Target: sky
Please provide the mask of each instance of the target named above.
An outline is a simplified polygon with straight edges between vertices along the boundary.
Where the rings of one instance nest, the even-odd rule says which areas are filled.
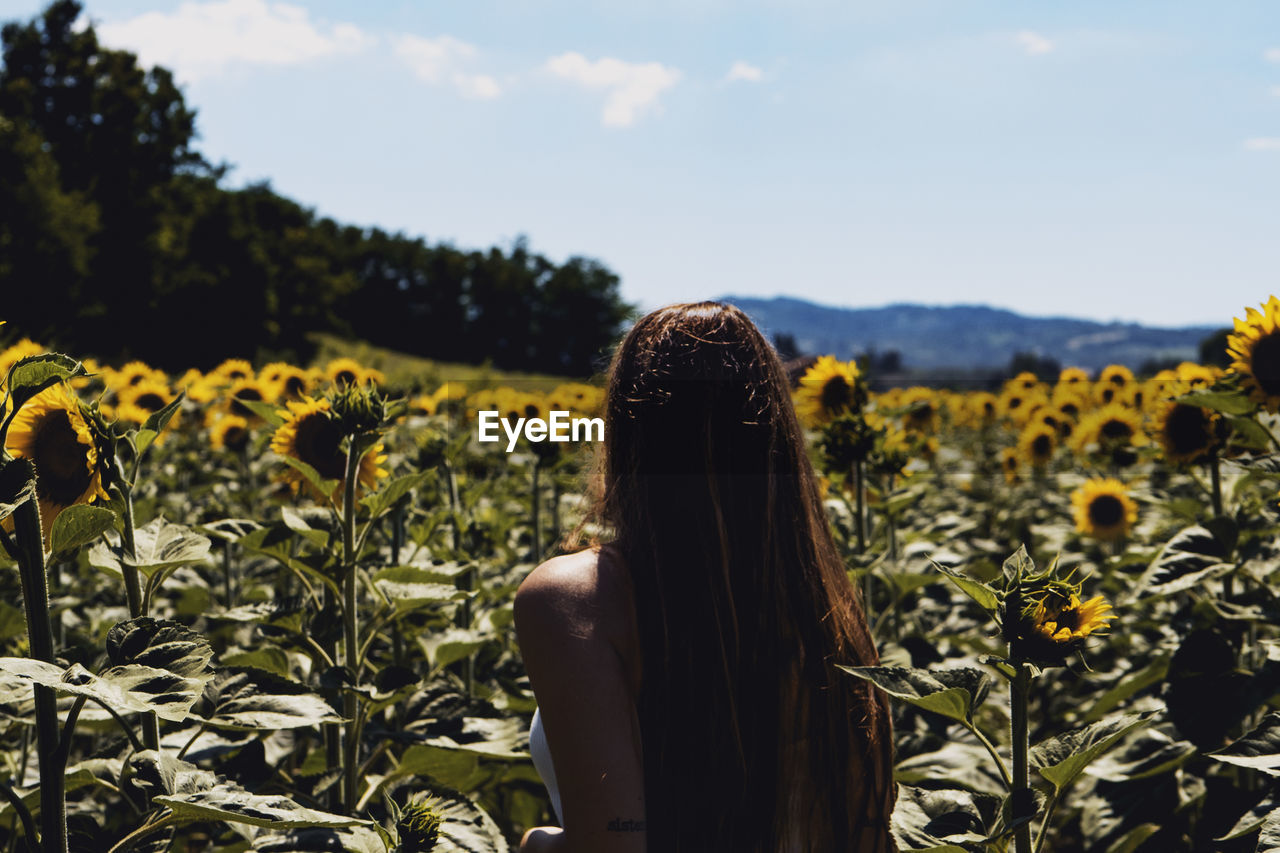
[[[1224,325],[1280,288],[1280,12],[1273,0],[1029,3],[1012,0],[584,0],[390,0],[277,3],[266,0],[85,0],[86,12],[104,43],[173,70],[197,116],[200,149],[210,161],[231,164],[228,187],[268,180],[275,190],[344,223],[379,227],[467,249],[510,245],[523,234],[532,250],[559,262],[576,255],[598,259],[621,277],[623,297],[643,308],[719,295],[790,296],[840,306],[983,303],[1038,316],[1058,315],[1161,325]],[[0,0],[0,20],[29,19],[45,4],[28,0]]]

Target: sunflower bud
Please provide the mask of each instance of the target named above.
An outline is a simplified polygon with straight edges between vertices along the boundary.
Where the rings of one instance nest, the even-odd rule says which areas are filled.
[[[823,466],[829,472],[846,473],[854,463],[865,460],[875,446],[876,433],[860,414],[846,413],[838,416],[822,429],[818,444],[822,454]]]
[[[1001,624],[1004,638],[1010,645],[1010,659],[1028,661],[1043,666],[1061,665],[1069,654],[1079,650],[1088,636],[1103,633],[1112,617],[1111,606],[1101,595],[1081,602],[1081,584],[1054,578],[1052,570],[1024,578],[1004,596],[1001,606]]]
[[[412,802],[406,805],[400,815],[397,824],[399,839],[397,853],[426,853],[434,849],[439,838],[443,818],[436,810],[437,803],[432,799]]]
[[[385,414],[385,400],[370,385],[361,385],[349,384],[332,393],[330,399],[331,409],[344,435],[358,435],[377,431],[384,424]]]

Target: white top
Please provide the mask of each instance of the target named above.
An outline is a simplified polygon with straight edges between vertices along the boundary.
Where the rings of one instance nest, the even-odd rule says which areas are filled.
[[[529,739],[530,751],[534,765],[547,790],[558,822],[561,827],[564,823],[561,806],[561,800],[552,759],[539,712],[535,709],[530,729]]]

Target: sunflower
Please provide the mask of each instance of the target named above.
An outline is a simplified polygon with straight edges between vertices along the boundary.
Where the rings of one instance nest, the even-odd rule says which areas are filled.
[[[1010,646],[1010,656],[1016,659],[1027,660],[1044,665],[1061,665],[1069,653],[1076,651],[1089,636],[1104,634],[1113,615],[1111,605],[1100,595],[1085,601],[1081,600],[1081,584],[1044,575],[1028,579],[1010,592],[1003,604],[1002,630]]]
[[[1071,500],[1077,530],[1100,540],[1114,541],[1125,537],[1137,518],[1137,506],[1128,495],[1128,491],[1124,484],[1112,478],[1096,478],[1087,481],[1072,493]]]
[[[1028,371],[1023,371],[1018,374],[1007,382],[1005,386],[1007,388],[1020,390],[1024,392],[1028,392],[1033,391],[1040,387],[1041,383],[1035,373]]]
[[[1280,300],[1273,294],[1262,307],[1262,313],[1253,308],[1246,308],[1246,319],[1233,318],[1235,331],[1227,338],[1227,353],[1234,359],[1227,370],[1241,375],[1252,398],[1260,403],[1271,413],[1280,412]]]
[[[1105,630],[1109,620],[1113,619],[1112,607],[1100,594],[1082,603],[1079,595],[1073,592],[1065,601],[1054,595],[1048,595],[1038,602],[1030,615],[1032,629],[1044,639],[1057,644],[1069,644]]]
[[[1074,431],[1073,440],[1077,452],[1083,452],[1089,444],[1094,444],[1104,451],[1144,443],[1145,437],[1141,430],[1141,420],[1137,413],[1123,406],[1112,405],[1092,412],[1083,417]]]
[[[118,393],[117,418],[139,424],[144,423],[148,417],[171,403],[176,396],[166,382],[160,382],[152,378],[146,378],[133,385],[122,388]],[[170,419],[167,429],[171,428],[177,421],[179,413],[175,412],[174,417]]]
[[[967,396],[964,411],[964,420],[971,425],[978,426],[987,426],[993,424],[999,415],[1000,407],[998,398],[990,392],[980,391]]]
[[[268,383],[255,379],[249,378],[236,381],[225,394],[226,410],[231,414],[239,415],[255,423],[260,422],[261,418],[250,408],[243,403],[246,401],[272,403],[277,399],[276,388]]]
[[[284,424],[276,429],[271,441],[271,450],[282,456],[289,456],[305,463],[317,471],[321,478],[341,481],[345,475],[346,455],[342,448],[344,435],[338,420],[334,417],[329,400],[305,397],[300,401],[288,401]],[[378,466],[388,458],[382,454],[383,445],[378,443],[364,453],[360,460],[357,475],[357,486],[373,488],[380,477],[385,477],[388,473]],[[304,489],[314,497],[323,498],[299,471],[291,467],[282,472],[282,479],[292,484],[297,491]],[[341,502],[342,487],[340,482],[329,498],[335,502]]]
[[[409,411],[414,414],[426,415],[430,416],[436,414],[439,402],[433,394],[422,394],[414,397],[409,400]]]
[[[1005,477],[1006,483],[1012,485],[1020,482],[1020,457],[1017,448],[1008,447],[1001,450],[1001,467]]]
[[[221,384],[230,385],[243,380],[255,379],[255,373],[251,363],[242,359],[229,358],[220,363],[209,375],[216,378]]]
[[[1157,411],[1152,432],[1160,445],[1167,460],[1174,463],[1189,463],[1199,461],[1214,448],[1217,442],[1216,427],[1219,416],[1213,411],[1189,404],[1170,401],[1163,404]]]
[[[3,382],[10,368],[19,361],[24,358],[42,354],[48,351],[46,347],[28,338],[24,338],[0,352],[0,382]]]
[[[1124,387],[1134,381],[1134,374],[1128,367],[1121,365],[1113,364],[1103,368],[1098,379],[1100,385],[1114,385],[1118,387]]]
[[[324,370],[328,382],[336,387],[361,384],[364,379],[365,369],[354,359],[346,357],[341,357],[328,362]]]
[[[1045,402],[1045,395],[1039,390],[1027,392],[1014,388],[1008,388],[1001,392],[1000,401],[1001,415],[1019,424],[1025,423],[1029,413]]]
[[[275,378],[268,380],[274,384],[276,389],[276,397],[288,400],[299,400],[310,393],[314,384],[311,374],[307,370],[291,365],[283,365],[274,374]]]
[[[903,415],[903,425],[907,430],[928,435],[937,431],[939,419],[938,395],[931,389],[924,387],[913,387],[906,390],[901,397],[900,405],[906,409]]]
[[[1033,420],[1024,429],[1019,437],[1018,450],[1019,455],[1035,468],[1043,468],[1052,460],[1057,444],[1057,427],[1042,420]]]
[[[1086,371],[1078,367],[1068,367],[1061,370],[1057,383],[1057,387],[1073,387],[1082,389],[1086,387],[1090,377]]]
[[[868,399],[856,362],[840,362],[829,354],[819,358],[800,379],[798,387],[793,394],[797,413],[804,422],[811,426],[822,426],[844,412],[859,412]]]
[[[109,388],[118,391],[135,386],[146,380],[162,382],[167,382],[167,377],[164,372],[152,367],[144,362],[136,360],[128,363],[119,370],[108,373],[106,377],[106,383]]]
[[[44,539],[47,545],[55,517],[64,508],[108,497],[103,485],[103,474],[106,468],[104,457],[81,405],[64,383],[49,387],[32,398],[15,414],[7,435],[6,448],[13,457],[31,459],[37,471],[36,492],[41,515]]]
[[[215,449],[221,450],[225,449],[240,452],[246,448],[251,437],[249,421],[237,415],[225,414],[216,420],[210,430],[210,444]]]

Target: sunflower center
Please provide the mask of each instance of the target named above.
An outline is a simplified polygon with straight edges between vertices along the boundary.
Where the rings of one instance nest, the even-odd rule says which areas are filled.
[[[357,377],[355,372],[349,369],[345,369],[335,374],[333,381],[335,385],[351,385],[356,383]]]
[[[1034,456],[1038,458],[1048,458],[1052,453],[1053,445],[1049,435],[1041,434],[1035,437],[1031,444],[1031,449]]]
[[[1133,434],[1133,429],[1129,424],[1121,420],[1112,418],[1105,421],[1101,426],[1099,432],[1102,437],[1108,440],[1115,441],[1127,440],[1131,438]]]
[[[1172,409],[1165,422],[1164,431],[1167,439],[1176,453],[1189,454],[1206,449],[1210,438],[1208,420],[1200,407],[1183,404],[1178,404]]]
[[[248,407],[241,401],[250,401],[261,402],[263,399],[261,392],[257,389],[249,387],[239,390],[232,399],[230,407],[232,412],[243,417],[253,417],[257,414]]]
[[[301,377],[295,375],[287,378],[284,387],[287,395],[293,398],[298,398],[302,396],[306,390],[306,385],[305,380]]]
[[[88,447],[80,442],[66,410],[55,410],[41,420],[35,435],[32,458],[38,474],[37,487],[38,495],[61,507],[75,504],[89,487],[92,473],[88,466]]]
[[[248,444],[249,432],[241,426],[230,426],[223,435],[223,440],[224,446],[235,451],[240,451]]]
[[[1074,608],[1068,608],[1055,614],[1055,620],[1058,630],[1067,629],[1073,631],[1079,630],[1080,624],[1080,613],[1078,609]]]
[[[1093,525],[1098,528],[1105,528],[1114,527],[1122,523],[1125,513],[1123,504],[1119,498],[1113,495],[1099,495],[1090,502],[1088,508],[1088,516]]]
[[[1253,346],[1250,358],[1250,370],[1259,386],[1268,396],[1280,395],[1280,332],[1273,332],[1260,338]]]
[[[139,395],[134,401],[135,405],[149,412],[155,412],[163,408],[168,403],[165,399],[155,392],[149,392]]]
[[[822,407],[826,411],[833,412],[846,407],[849,403],[850,393],[848,384],[843,376],[832,376],[823,386],[820,397]]]
[[[312,413],[302,417],[296,424],[295,450],[297,458],[314,468],[324,479],[341,479],[345,472],[345,459],[340,446],[343,435],[339,424],[333,419],[321,413]]]

